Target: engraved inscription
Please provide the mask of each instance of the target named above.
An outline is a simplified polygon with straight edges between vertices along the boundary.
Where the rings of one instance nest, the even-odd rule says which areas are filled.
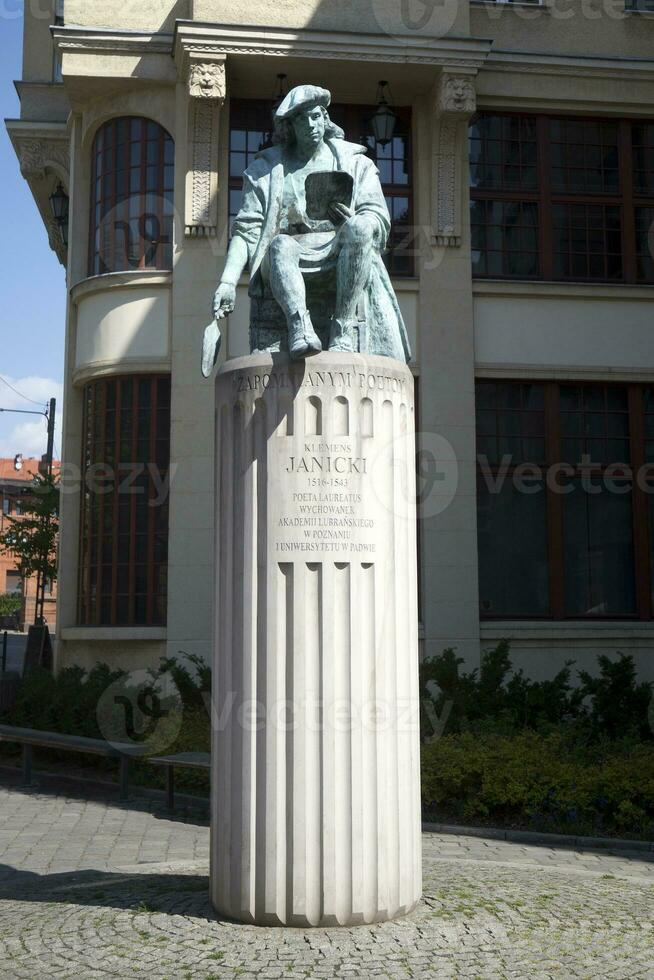
[[[360,447],[361,440],[342,438],[329,441],[317,438],[286,437],[269,443],[269,450],[274,456],[268,460],[274,467],[280,491],[275,494],[273,521],[270,529],[273,554],[277,557],[309,553],[325,553],[341,559],[354,554],[374,557],[376,550],[376,520],[366,496],[370,461]]]

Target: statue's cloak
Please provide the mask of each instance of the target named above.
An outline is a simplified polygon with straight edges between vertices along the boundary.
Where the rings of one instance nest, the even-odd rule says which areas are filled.
[[[378,354],[409,361],[411,353],[406,327],[386,268],[381,257],[390,229],[390,217],[376,166],[366,155],[366,147],[339,139],[327,139],[326,143],[334,155],[337,169],[349,173],[353,178],[352,210],[356,213],[373,217],[377,226],[376,251],[371,274],[365,292],[366,321],[365,348],[361,353]],[[232,233],[247,244],[250,274],[250,295],[257,298],[263,295],[264,285],[261,273],[261,264],[272,240],[280,232],[280,218],[284,188],[284,170],[281,147],[275,146],[259,152],[243,174],[243,198],[241,208],[233,224]]]

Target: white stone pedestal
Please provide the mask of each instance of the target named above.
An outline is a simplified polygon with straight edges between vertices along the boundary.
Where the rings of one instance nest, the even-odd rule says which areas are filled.
[[[421,828],[419,778],[417,587],[413,377],[406,366],[388,358],[324,352],[298,364],[281,355],[253,355],[228,362],[217,375],[216,583],[211,877],[212,899],[217,912],[244,922],[301,926],[348,925],[386,920],[409,911],[421,896]]]

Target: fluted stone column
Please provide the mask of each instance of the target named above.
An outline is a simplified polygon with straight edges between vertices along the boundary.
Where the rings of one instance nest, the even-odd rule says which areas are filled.
[[[227,362],[217,375],[216,423],[217,437],[215,652],[211,873],[212,899],[217,912],[247,922],[304,926],[367,923],[389,919],[409,911],[421,896],[417,600],[413,378],[406,366],[388,358],[324,352],[301,363],[290,363],[285,355],[256,354]]]

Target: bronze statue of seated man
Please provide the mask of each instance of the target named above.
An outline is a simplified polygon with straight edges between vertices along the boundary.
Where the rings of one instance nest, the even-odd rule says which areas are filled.
[[[250,271],[250,297],[258,299],[271,292],[286,318],[290,356],[298,360],[323,349],[307,307],[307,281],[310,277],[314,287],[331,289],[335,276],[335,295],[329,300],[332,313],[329,335],[329,350],[354,351],[358,303],[365,301],[368,350],[361,353],[377,353],[408,361],[410,354],[406,331],[390,280],[381,258],[390,228],[389,214],[376,167],[363,146],[345,141],[343,131],[330,120],[327,110],[331,97],[328,90],[308,84],[292,89],[277,108],[274,118],[274,146],[259,152],[245,172],[241,208],[235,220],[223,274],[214,299],[214,315],[216,322],[234,310],[237,283],[246,266]]]

